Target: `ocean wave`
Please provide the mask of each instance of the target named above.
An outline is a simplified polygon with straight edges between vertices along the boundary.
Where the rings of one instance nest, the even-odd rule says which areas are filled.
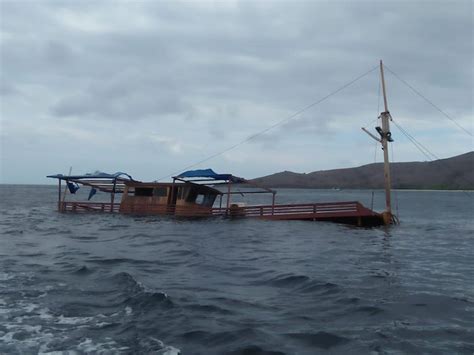
[[[280,351],[274,350],[276,351],[263,349],[262,347],[255,345],[250,345],[246,346],[242,346],[235,350],[232,350],[227,353],[229,355],[285,355],[285,353]]]
[[[290,274],[288,275],[282,275],[271,279],[264,282],[264,283],[277,287],[294,287],[301,284],[305,283],[311,279],[307,276],[303,275],[296,275]]]
[[[332,348],[349,342],[350,339],[339,335],[323,331],[315,333],[307,332],[309,333],[288,333],[284,335],[288,337],[304,343],[309,346],[313,346],[327,350]]]

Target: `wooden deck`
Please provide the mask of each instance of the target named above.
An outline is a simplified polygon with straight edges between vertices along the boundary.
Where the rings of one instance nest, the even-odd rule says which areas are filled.
[[[199,208],[184,206],[174,206],[158,205],[151,208],[149,206],[136,206],[134,210],[128,210],[126,214],[155,215],[173,215],[179,217],[202,217],[223,216],[237,218],[256,218],[270,220],[298,220],[329,221],[364,226],[383,225],[383,220],[382,215],[367,208],[357,201],[352,201],[348,202],[343,202],[300,204],[257,205],[240,207],[232,206],[229,209],[225,208]],[[101,212],[116,213],[120,212],[120,203],[82,202],[75,202],[67,201],[59,203],[59,211],[64,212]]]

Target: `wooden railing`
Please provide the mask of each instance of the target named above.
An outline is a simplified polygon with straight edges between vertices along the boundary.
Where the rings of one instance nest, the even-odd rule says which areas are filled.
[[[229,215],[253,217],[279,217],[297,215],[309,215],[313,217],[319,217],[323,218],[326,216],[331,217],[346,216],[350,215],[353,216],[373,214],[373,212],[362,205],[358,202],[353,201],[349,202],[318,203],[310,204],[291,204],[277,205],[245,206],[239,207],[235,206],[228,209],[226,208],[214,208],[211,212],[215,215]]]
[[[86,212],[90,211],[105,212],[119,212],[134,214],[143,214],[170,215],[192,217],[217,216],[244,217],[251,217],[275,219],[310,218],[316,219],[346,217],[371,216],[376,214],[356,201],[344,202],[301,204],[267,205],[237,206],[233,205],[229,208],[211,208],[200,206],[179,206],[136,204],[124,207],[120,211],[120,203],[82,202],[67,201],[58,203],[60,212]]]
[[[100,202],[83,202],[67,201],[62,202],[58,202],[58,210],[61,212],[88,212],[92,211],[99,212],[118,212],[120,207],[120,203]]]

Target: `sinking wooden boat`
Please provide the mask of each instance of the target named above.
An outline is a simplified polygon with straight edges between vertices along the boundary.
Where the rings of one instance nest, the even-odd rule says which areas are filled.
[[[179,217],[204,217],[221,216],[239,218],[247,217],[274,220],[297,220],[330,221],[352,224],[362,226],[371,226],[383,224],[383,216],[365,207],[357,201],[322,203],[279,204],[275,203],[277,191],[257,186],[248,181],[230,174],[217,174],[210,169],[188,171],[173,178],[173,182],[167,183],[136,181],[128,175],[119,174],[73,175],[51,175],[47,177],[58,179],[58,211],[63,212],[116,212],[125,214],[144,215],[171,215]],[[75,191],[81,185],[110,194],[110,201],[95,202],[66,200],[66,195]],[[237,203],[232,203],[232,195],[237,194],[244,195],[266,193],[272,195],[272,203],[264,205],[244,205]],[[233,191],[231,186],[239,184],[239,191]],[[117,194],[122,196],[120,202],[115,202]],[[62,188],[62,182],[66,183],[65,191]],[[248,184],[250,188],[244,189]]]
[[[384,165],[386,210],[380,213],[372,210],[355,201],[344,202],[281,204],[276,203],[276,191],[265,187],[255,185],[251,181],[229,174],[218,174],[211,169],[187,171],[173,178],[171,182],[141,182],[124,173],[109,174],[103,173],[80,175],[51,175],[47,177],[58,179],[58,212],[106,212],[142,215],[170,215],[178,217],[209,217],[220,216],[236,218],[254,218],[270,220],[296,220],[327,221],[350,224],[358,226],[374,226],[396,223],[396,218],[391,211],[390,186],[390,169],[388,157],[388,142],[392,141],[389,125],[391,117],[387,107],[382,61],[380,63],[385,109],[380,115],[382,126],[376,128],[380,138],[365,130],[373,138],[381,143],[384,154]],[[244,205],[232,202],[232,195],[237,194],[244,195],[265,193],[271,195],[271,203],[263,205]],[[86,201],[67,200],[66,195],[74,195],[80,186],[91,187]],[[98,190],[110,194],[110,201],[90,202]],[[121,196],[120,201],[116,201],[116,196]],[[239,190],[232,189],[238,184]],[[63,181],[65,186],[63,191]]]

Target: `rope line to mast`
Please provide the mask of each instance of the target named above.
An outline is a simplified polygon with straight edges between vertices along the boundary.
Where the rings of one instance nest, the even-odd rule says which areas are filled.
[[[291,120],[302,113],[328,99],[356,82],[379,68],[380,67],[376,66],[375,67],[364,73],[358,76],[352,80],[342,86],[316,101],[302,108],[291,115],[258,132],[247,137],[241,141],[221,151],[211,155],[195,163],[182,168],[180,170],[159,178],[156,181],[171,177],[182,172],[192,168],[226,153],[251,140],[262,135],[267,132]]]
[[[421,93],[416,89],[387,66],[385,64],[385,68],[400,81],[413,91],[413,92],[419,96],[443,115],[448,119],[452,121],[456,126],[462,130],[467,134],[472,137],[473,137],[473,135],[470,131],[465,128],[455,120],[449,115]]]
[[[412,136],[411,134],[398,124],[392,118],[392,122],[415,146],[418,150],[419,149],[422,153],[430,162],[435,163],[439,162],[441,159],[433,153],[430,151]],[[469,185],[471,182],[469,181],[465,178],[461,176],[462,177],[457,177],[464,182]],[[463,193],[471,198],[471,194],[467,193],[466,191],[462,190]],[[393,147],[392,149],[392,155],[393,153]],[[393,155],[392,158],[393,160]],[[397,203],[398,205],[398,200]]]
[[[405,129],[399,125],[396,121],[392,119],[392,123],[412,142],[415,146],[429,161],[433,161],[435,159],[439,160],[440,158],[438,157],[422,144],[417,140]]]

